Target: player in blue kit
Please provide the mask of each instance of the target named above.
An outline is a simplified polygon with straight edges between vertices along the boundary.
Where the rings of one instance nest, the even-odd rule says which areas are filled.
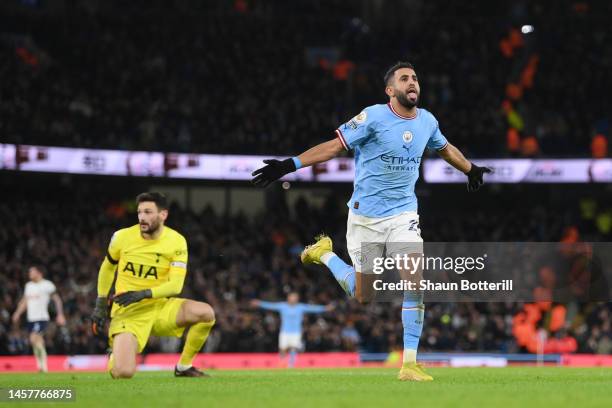
[[[321,313],[334,310],[334,305],[314,305],[299,303],[299,295],[295,291],[288,294],[286,302],[270,302],[258,300],[252,300],[251,305],[262,309],[275,311],[280,313],[281,321],[281,325],[279,333],[279,350],[282,361],[289,354],[288,367],[293,367],[297,356],[297,352],[302,349],[302,324],[305,313]]]
[[[413,66],[406,62],[400,62],[390,67],[384,77],[385,91],[389,98],[389,103],[370,106],[336,130],[336,138],[318,145],[295,157],[284,160],[264,160],[265,166],[253,172],[253,184],[264,187],[299,168],[327,161],[338,155],[342,150],[354,150],[355,164],[354,192],[348,204],[347,247],[353,266],[347,264],[334,254],[331,239],[324,235],[317,237],[316,243],[305,248],[301,257],[303,264],[322,264],[327,266],[347,294],[361,301],[368,301],[372,288],[368,284],[371,271],[363,269],[363,260],[381,256],[386,249],[387,256],[404,253],[415,254],[414,248],[422,247],[415,184],[418,178],[421,159],[426,148],[431,149],[455,168],[466,174],[468,191],[476,191],[483,183],[483,175],[492,170],[470,163],[458,149],[448,142],[440,130],[436,118],[427,110],[417,107],[420,93],[418,78]],[[403,363],[398,378],[405,381],[429,381],[433,380],[416,361],[418,345],[423,326],[424,308],[422,293],[406,293],[402,305],[402,319],[404,331],[404,344]],[[394,243],[413,243],[414,247],[406,248],[392,247]]]

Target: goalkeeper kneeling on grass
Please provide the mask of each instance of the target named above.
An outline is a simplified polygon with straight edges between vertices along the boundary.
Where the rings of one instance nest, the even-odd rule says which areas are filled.
[[[143,193],[136,198],[139,224],[116,231],[112,238],[98,276],[98,296],[92,318],[92,329],[95,335],[105,334],[110,302],[108,297],[116,271],[115,295],[112,299],[111,321],[108,330],[109,344],[112,348],[108,366],[110,375],[114,378],[131,378],[136,372],[136,355],[144,349],[150,335],[181,337],[187,329],[184,348],[173,374],[178,377],[200,377],[208,375],[192,366],[194,358],[203,346],[215,322],[214,309],[207,303],[175,297],[181,293],[187,270],[187,244],[184,236],[164,225],[168,215],[168,207],[166,197],[159,193]]]

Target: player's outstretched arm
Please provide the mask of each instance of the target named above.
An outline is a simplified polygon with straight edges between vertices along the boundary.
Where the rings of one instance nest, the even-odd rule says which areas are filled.
[[[458,149],[453,145],[447,142],[447,146],[437,152],[443,159],[454,167],[468,176],[467,188],[469,192],[477,191],[484,182],[483,177],[484,173],[490,173],[493,171],[486,167],[480,167],[466,159],[459,149]]]
[[[283,306],[282,302],[276,302],[258,301],[258,307],[265,310],[280,311],[283,307]]]
[[[341,152],[345,150],[341,142],[337,137],[333,139],[315,146],[311,148],[297,157],[301,163],[301,167],[307,167],[316,164],[325,162],[337,156]]]
[[[333,310],[333,307],[330,308],[331,305],[316,305],[304,304],[303,307],[303,311],[306,313],[321,313]]]
[[[281,161],[274,159],[270,159],[264,160],[265,166],[256,170],[252,174],[253,177],[252,182],[255,186],[265,187],[287,174],[295,171],[300,168],[309,166],[327,161],[337,156],[344,149],[339,139],[335,139],[322,143],[311,148],[298,156]]]

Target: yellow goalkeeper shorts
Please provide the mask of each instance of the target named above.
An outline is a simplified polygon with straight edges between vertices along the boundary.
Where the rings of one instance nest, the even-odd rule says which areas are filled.
[[[128,332],[133,334],[137,338],[138,344],[138,352],[142,352],[146,345],[150,335],[159,336],[169,336],[180,337],[184,334],[185,327],[178,327],[176,324],[176,318],[181,306],[187,299],[179,298],[162,298],[160,299],[148,299],[128,306],[124,308],[114,306],[109,329],[109,344],[112,348],[114,336],[120,333]]]

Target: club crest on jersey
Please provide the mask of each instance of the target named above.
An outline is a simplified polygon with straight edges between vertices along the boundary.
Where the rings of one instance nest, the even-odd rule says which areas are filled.
[[[413,136],[412,132],[408,131],[405,131],[402,136],[404,143],[409,143],[413,140]]]

